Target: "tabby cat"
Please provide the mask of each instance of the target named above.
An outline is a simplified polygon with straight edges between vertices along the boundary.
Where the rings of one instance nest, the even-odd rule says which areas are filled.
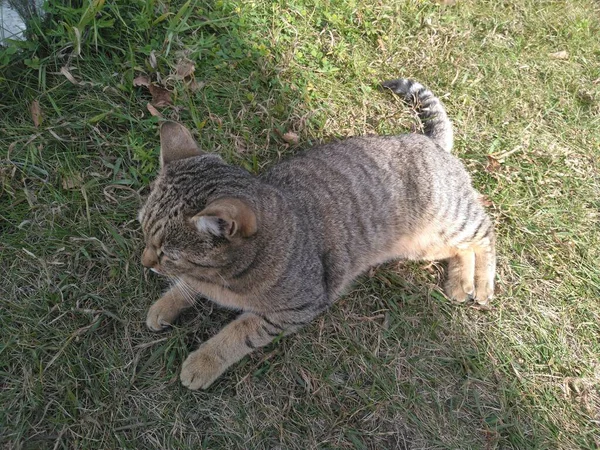
[[[316,147],[299,156],[280,163],[260,177],[226,163],[217,155],[201,151],[185,126],[167,121],[160,126],[161,170],[139,215],[146,241],[141,263],[172,280],[172,287],[149,309],[146,324],[154,332],[169,326],[184,309],[191,307],[197,293],[223,306],[241,311],[241,315],[188,356],[181,369],[181,382],[190,389],[207,388],[230,366],[255,349],[269,344],[276,337],[294,332],[327,309],[361,273],[368,268],[392,259],[427,260],[448,260],[447,295],[460,303],[472,298],[479,304],[486,305],[494,292],[495,256],[493,227],[461,162],[450,154],[453,143],[453,130],[441,101],[415,80],[400,79],[382,83],[415,107],[424,126],[424,134],[377,137],[357,137]]]

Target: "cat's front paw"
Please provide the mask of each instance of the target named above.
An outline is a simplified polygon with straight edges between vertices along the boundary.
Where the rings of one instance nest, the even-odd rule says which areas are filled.
[[[170,302],[163,299],[158,299],[150,308],[147,314],[146,324],[149,329],[156,332],[161,331],[171,326],[174,320],[178,317],[179,311],[175,311]]]
[[[228,366],[216,355],[206,347],[202,347],[189,355],[183,364],[180,377],[182,384],[191,390],[206,389],[225,371]]]

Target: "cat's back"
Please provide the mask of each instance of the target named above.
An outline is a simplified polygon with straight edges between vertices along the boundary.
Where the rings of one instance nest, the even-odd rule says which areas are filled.
[[[447,183],[463,183],[470,180],[460,160],[444,151],[426,136],[415,134],[408,134],[399,136],[376,136],[358,137],[316,146],[294,157],[279,163],[263,176],[266,181],[284,190],[293,189],[296,195],[306,189],[331,189],[349,193],[347,189],[352,186],[354,190],[393,187],[395,191],[404,188],[399,183],[413,189],[436,185],[443,181]]]

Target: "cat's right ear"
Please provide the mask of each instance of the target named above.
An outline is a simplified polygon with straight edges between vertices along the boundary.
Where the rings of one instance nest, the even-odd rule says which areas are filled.
[[[238,235],[244,238],[254,235],[257,231],[257,221],[256,216],[252,208],[247,202],[240,199],[224,197],[212,202],[203,210],[190,219],[199,231],[205,232],[231,240]]]
[[[184,126],[176,122],[166,121],[161,124],[160,129],[160,141],[161,145],[160,160],[161,168],[174,161],[202,155],[203,153],[193,138],[191,132]]]

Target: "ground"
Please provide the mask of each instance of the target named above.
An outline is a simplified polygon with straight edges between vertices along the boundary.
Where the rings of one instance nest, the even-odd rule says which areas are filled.
[[[47,19],[30,24],[28,41],[0,48],[0,404],[0,442],[4,448],[38,448],[443,449],[592,449],[600,447],[600,163],[600,6],[593,0],[553,1],[525,0],[436,2],[423,0],[357,2],[336,0],[165,2],[151,0],[77,1],[52,2]],[[395,97],[378,89],[378,82],[399,76],[419,79],[444,100],[456,131],[455,153],[463,160],[496,223],[499,255],[496,296],[489,312],[451,303],[442,293],[444,264],[390,263],[366,273],[334,307],[307,328],[243,359],[207,391],[191,392],[180,385],[177,374],[187,353],[235,316],[202,300],[171,331],[156,335],[145,328],[145,312],[166,285],[139,265],[144,242],[135,215],[158,168],[157,114],[187,123],[204,149],[256,173],[312,144],[345,136],[409,132],[416,127],[415,114]],[[146,82],[155,82],[151,96]]]

